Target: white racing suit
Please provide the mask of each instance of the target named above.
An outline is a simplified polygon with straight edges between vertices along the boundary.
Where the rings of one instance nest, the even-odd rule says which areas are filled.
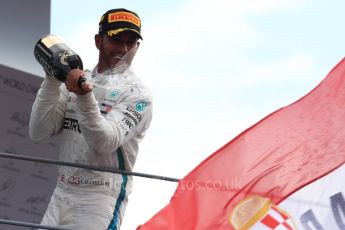
[[[103,166],[132,171],[138,151],[138,143],[143,137],[151,121],[152,113],[151,94],[130,69],[122,70],[120,72],[110,71],[101,75],[96,73],[96,67],[93,72],[93,76],[97,75],[98,85],[94,87],[93,91],[84,95],[77,95],[67,91],[65,85],[50,76],[45,77],[32,108],[29,133],[31,138],[37,142],[44,142],[54,135],[60,134],[61,140],[59,160],[63,161],[96,166]],[[132,186],[132,177],[130,176],[63,166],[59,166],[57,184],[41,224],[62,227],[75,230],[95,230],[118,229],[121,224],[127,202]]]

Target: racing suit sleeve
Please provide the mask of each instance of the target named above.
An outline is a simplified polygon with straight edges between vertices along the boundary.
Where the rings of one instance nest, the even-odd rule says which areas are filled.
[[[63,125],[64,117],[67,104],[67,90],[63,88],[62,83],[57,80],[53,77],[47,75],[41,85],[32,108],[29,125],[29,135],[32,140],[39,143],[43,143],[49,140],[50,137],[55,135],[61,132]]]
[[[102,116],[97,100],[95,98],[93,93],[89,93],[87,94],[77,96],[77,105],[81,115],[79,122],[81,132],[87,143],[90,148],[97,153],[102,154],[111,154],[130,139],[140,135],[148,128],[151,121],[152,111],[151,97],[133,93],[126,96],[114,105],[112,107],[110,112],[106,116]]]

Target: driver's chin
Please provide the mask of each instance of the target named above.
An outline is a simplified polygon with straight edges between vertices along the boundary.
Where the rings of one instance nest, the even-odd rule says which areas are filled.
[[[108,67],[110,68],[108,69],[113,69],[114,68],[118,66],[116,65],[118,65],[120,60],[118,59],[112,59],[107,63],[109,63]]]

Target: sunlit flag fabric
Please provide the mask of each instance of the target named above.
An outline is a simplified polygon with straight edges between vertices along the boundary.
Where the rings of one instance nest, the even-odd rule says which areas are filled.
[[[169,204],[154,216],[146,223],[138,227],[141,230],[194,230],[225,229],[247,229],[253,227],[267,214],[262,214],[260,200],[267,199],[273,204],[279,204],[291,194],[299,189],[331,172],[345,163],[345,59],[336,65],[324,80],[308,94],[289,106],[277,110],[246,130],[210,156],[180,181],[176,190]],[[252,197],[260,197],[247,208],[248,212],[238,211],[241,204]]]

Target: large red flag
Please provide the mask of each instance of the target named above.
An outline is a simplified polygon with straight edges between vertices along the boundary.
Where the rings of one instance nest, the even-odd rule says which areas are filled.
[[[345,59],[343,59],[316,88],[295,103],[274,112],[243,132],[205,160],[180,181],[170,203],[145,224],[139,227],[140,230],[194,230],[227,229],[248,229],[245,221],[252,218],[249,222],[259,218],[256,213],[254,218],[245,216],[271,204],[277,204],[302,187],[318,179],[342,165],[345,161]],[[250,204],[255,204],[254,206],[246,207]],[[241,218],[246,220],[242,223]]]

